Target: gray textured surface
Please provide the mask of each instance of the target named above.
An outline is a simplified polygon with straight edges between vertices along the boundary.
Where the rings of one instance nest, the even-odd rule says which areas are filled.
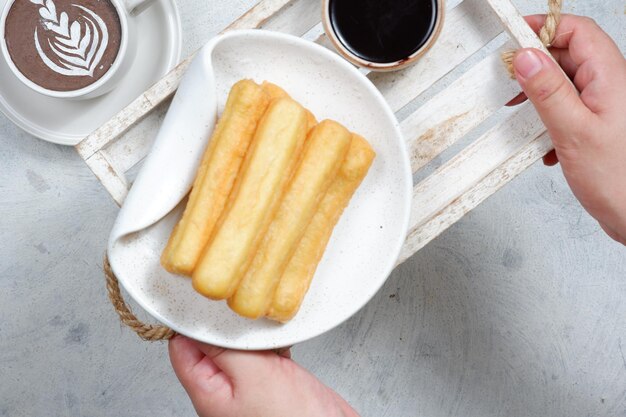
[[[576,203],[558,170],[536,165],[395,271],[382,291],[361,313],[335,331],[295,348],[295,358],[347,398],[365,416],[626,416],[626,249],[610,241]],[[0,393],[0,416],[193,416],[191,405],[170,369],[164,344],[146,344],[118,325],[106,297],[100,268],[105,242],[118,210],[73,149],[43,143],[22,132],[0,115]],[[222,1],[191,0],[180,3],[187,53],[253,4],[254,0]],[[567,10],[596,17],[626,51],[626,6],[622,0],[568,0]],[[544,8],[544,1],[520,0],[516,3],[526,12],[538,12]]]

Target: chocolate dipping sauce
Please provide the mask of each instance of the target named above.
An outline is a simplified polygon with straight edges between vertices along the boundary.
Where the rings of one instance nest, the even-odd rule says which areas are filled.
[[[329,5],[330,18],[333,29],[343,46],[355,55],[367,61],[377,63],[391,63],[401,61],[409,57],[420,49],[430,38],[433,34],[437,19],[437,0],[330,0]]]

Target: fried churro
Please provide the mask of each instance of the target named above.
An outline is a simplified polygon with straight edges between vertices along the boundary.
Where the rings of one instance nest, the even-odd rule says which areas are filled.
[[[258,125],[270,102],[270,96],[265,90],[251,80],[243,80],[233,85],[224,110],[202,159],[184,214],[175,228],[161,257],[162,266],[169,272],[190,276],[194,269],[202,252],[209,241],[215,226],[224,208],[242,164],[244,157],[253,138]]]
[[[343,212],[366,175],[375,157],[375,153],[365,139],[353,133],[349,150],[337,176],[326,193],[287,265],[274,293],[267,317],[273,320],[284,322],[291,320],[297,313],[308,290],[318,265],[322,258],[333,231]]]
[[[287,185],[300,158],[307,131],[307,119],[305,110],[296,102],[288,98],[280,98],[272,101],[266,113],[260,122],[237,181],[219,225],[211,242],[204,252],[193,274],[193,286],[198,292],[212,299],[225,299],[232,296],[251,261],[280,204]]]
[[[271,100],[282,98],[291,98],[287,92],[283,89],[277,85],[269,82],[265,81],[260,85],[268,94]],[[316,118],[310,110],[306,109],[308,130],[313,129],[318,123]]]
[[[254,257],[253,261],[240,283],[234,295],[228,302],[230,307],[238,314],[249,318],[256,319],[265,315],[271,303],[273,294],[286,265],[315,213],[321,200],[336,176],[345,158],[351,143],[351,133],[335,121],[325,120],[312,130],[307,139],[301,162],[295,172],[276,215]]]

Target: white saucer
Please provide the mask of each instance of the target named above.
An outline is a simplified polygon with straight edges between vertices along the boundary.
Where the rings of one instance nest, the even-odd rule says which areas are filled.
[[[293,345],[326,332],[352,316],[372,298],[383,284],[394,267],[407,233],[412,196],[412,174],[404,141],[397,120],[382,95],[364,75],[338,55],[314,43],[284,34],[257,30],[253,31],[235,31],[216,37],[201,50],[187,71],[159,131],[152,149],[145,161],[121,210],[109,240],[108,254],[113,270],[129,294],[150,314],[179,333],[218,346],[239,349],[261,350]],[[338,120],[350,129],[367,137],[377,153],[373,166],[337,226],[300,312],[290,323],[281,325],[265,320],[253,321],[241,318],[227,308],[225,303],[208,300],[194,291],[189,279],[167,273],[160,265],[159,258],[175,223],[181,215],[181,201],[190,189],[201,156],[214,125],[216,114],[221,111],[231,85],[242,78],[274,82],[283,87],[321,120],[327,118]]]
[[[74,145],[108,120],[174,67],[180,60],[182,39],[180,18],[175,0],[155,0],[153,4],[135,18],[138,38],[136,56],[130,70],[113,91],[96,99],[76,101],[67,101],[40,95],[22,84],[10,71],[6,62],[0,58],[0,109],[10,120],[29,133],[46,141],[66,145]],[[0,0],[0,10],[4,5],[7,0]]]

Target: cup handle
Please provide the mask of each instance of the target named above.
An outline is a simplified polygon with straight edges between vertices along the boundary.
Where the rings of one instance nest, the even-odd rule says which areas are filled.
[[[128,13],[132,15],[137,14],[146,9],[145,8],[140,6],[149,5],[155,1],[153,0],[123,0],[124,5]]]

